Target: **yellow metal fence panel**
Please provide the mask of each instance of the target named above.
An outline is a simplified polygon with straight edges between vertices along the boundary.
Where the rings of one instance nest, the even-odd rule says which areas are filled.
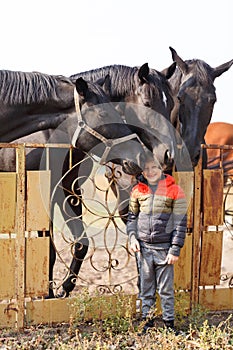
[[[39,237],[35,238],[27,238],[26,241],[26,293],[25,291],[26,296],[34,297],[37,296],[44,296],[48,295],[49,285],[49,237]]]
[[[26,323],[31,325],[43,323],[69,322],[71,318],[75,319],[79,318],[83,318],[87,320],[92,319],[104,319],[107,317],[115,315],[121,316],[130,315],[136,315],[136,305],[137,295],[113,295],[111,296],[99,296],[90,298],[86,304],[80,304],[79,297],[75,297],[63,299],[47,299],[31,301],[26,303]]]
[[[204,289],[200,290],[199,301],[200,305],[204,307],[209,310],[219,310],[217,311],[226,310],[232,310],[233,308],[233,289],[231,288],[218,288],[214,289],[213,288],[209,289]]]
[[[27,199],[26,222],[26,230],[29,231],[45,230],[49,230],[49,219],[50,197],[50,171],[27,171]]]
[[[15,224],[16,202],[16,173],[0,173],[0,196],[1,200],[0,205],[0,233],[10,233],[14,232],[15,228]]]
[[[0,328],[11,328],[15,327],[16,323],[17,311],[17,305],[16,305],[13,303],[0,303]]]
[[[0,239],[0,299],[7,299],[14,298],[16,293],[15,286],[15,239]]]
[[[174,266],[174,271],[175,275],[174,280],[175,287],[176,289],[180,289],[187,290],[191,288],[191,274],[192,254],[192,236],[191,234],[187,234],[184,246],[181,250],[181,253],[178,261]]]
[[[174,172],[173,175],[177,184],[182,188],[185,193],[186,198],[188,206],[187,217],[187,228],[192,228],[193,226],[193,200],[194,180],[194,173],[192,172]]]
[[[216,170],[204,170],[203,173],[203,213],[204,223],[203,221],[204,226],[210,226],[212,225],[217,226],[223,224],[223,186],[224,188],[223,169],[218,169]]]
[[[222,251],[223,231],[204,231],[202,235],[201,257],[200,266],[200,281],[199,285],[202,286],[212,285],[216,285],[220,284],[221,267]]]

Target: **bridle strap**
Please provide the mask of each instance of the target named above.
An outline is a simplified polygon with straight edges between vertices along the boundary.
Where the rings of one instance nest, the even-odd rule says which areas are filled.
[[[100,161],[100,164],[106,163],[107,157],[112,147],[116,145],[136,138],[142,145],[144,149],[144,146],[141,141],[137,134],[135,133],[115,139],[108,139],[87,125],[85,121],[83,120],[79,103],[79,97],[77,92],[75,88],[74,91],[74,98],[75,106],[78,122],[77,128],[76,129],[72,138],[72,146],[75,147],[76,143],[77,140],[83,128],[85,130],[106,145],[106,147]]]

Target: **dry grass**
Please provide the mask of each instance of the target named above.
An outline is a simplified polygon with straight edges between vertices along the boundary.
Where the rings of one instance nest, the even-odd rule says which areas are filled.
[[[104,321],[82,322],[78,324],[61,324],[53,326],[44,326],[27,328],[24,332],[19,333],[12,331],[2,330],[0,340],[0,349],[74,349],[80,350],[89,349],[108,349],[112,350],[117,349],[198,349],[233,349],[233,324],[231,315],[227,313],[217,314],[218,315],[206,314],[206,320],[198,326],[194,322],[189,324],[188,328],[184,331],[177,335],[164,329],[157,320],[157,327],[153,329],[145,335],[139,335],[137,330],[140,330],[140,322],[130,318],[125,318],[120,320],[108,319]],[[117,328],[121,329],[120,333]]]

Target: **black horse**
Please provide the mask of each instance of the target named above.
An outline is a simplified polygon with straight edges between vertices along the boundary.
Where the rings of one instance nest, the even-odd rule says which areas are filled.
[[[216,94],[214,84],[215,79],[228,70],[233,63],[233,60],[223,64],[215,68],[213,68],[203,61],[199,59],[187,60],[184,61],[177,53],[174,49],[170,47],[173,59],[177,65],[175,72],[169,80],[171,85],[175,102],[174,108],[171,114],[171,119],[172,123],[178,130],[182,139],[188,150],[194,168],[197,164],[200,156],[201,144],[204,143],[204,137],[212,116],[214,105],[216,101]],[[185,162],[181,160],[182,168],[186,168]],[[181,152],[181,157],[183,156]]]
[[[65,120],[68,114],[74,112],[74,97],[73,99],[74,84],[68,78],[61,76],[52,76],[40,73],[30,73],[1,70],[0,73],[0,123],[1,121],[0,138],[1,142],[9,142],[26,135],[28,135],[39,130],[45,130],[51,128],[56,128],[59,124]]]
[[[96,82],[102,85],[105,76],[109,75],[108,84],[104,84],[104,90],[109,96],[112,102],[118,102],[118,109],[133,132],[137,133],[142,141],[164,167],[171,167],[175,154],[175,143],[174,131],[170,124],[170,113],[174,106],[172,93],[168,82],[175,70],[176,64],[173,64],[169,67],[161,72],[149,68],[147,63],[139,67],[131,67],[120,65],[107,66],[89,71],[76,74],[69,77],[73,81],[79,77],[83,77],[89,81]]]
[[[67,78],[68,88],[55,85],[47,87],[47,94],[44,100],[45,109],[49,94],[55,89],[68,101],[69,109],[61,108],[59,113],[59,98],[55,93],[56,99],[55,107],[51,106],[46,113],[43,113],[43,101],[41,96],[36,110],[37,103],[36,98],[33,94],[33,89],[25,88],[21,89],[23,80],[27,82],[26,86],[31,86],[29,80],[34,78],[33,74],[17,73],[8,75],[9,82],[8,87],[9,96],[14,86],[14,96],[15,100],[2,98],[1,103],[3,107],[2,116],[7,123],[6,136],[2,137],[1,141],[8,142],[16,139],[18,135],[23,136],[44,128],[47,121],[49,130],[41,131],[17,140],[19,142],[31,142],[35,143],[48,142],[61,142],[70,143],[76,128],[80,128],[78,140],[73,139],[76,147],[73,151],[73,164],[81,161],[89,151],[100,157],[105,148],[98,145],[105,141],[107,146],[113,142],[104,160],[119,163],[127,173],[133,174],[141,171],[143,164],[143,157],[144,149],[136,136],[122,120],[120,115],[110,103],[108,98],[99,85],[87,82],[80,78],[76,80],[76,88],[79,95],[78,107],[80,107],[82,120],[78,122],[74,99],[74,86]],[[72,280],[73,273],[77,275],[82,263],[82,259],[86,254],[88,247],[88,240],[83,236],[84,243],[79,241],[75,246],[75,252],[79,259],[75,255],[70,268],[71,274],[65,282],[63,294],[67,295],[74,287]],[[55,156],[58,161],[51,165],[52,179],[52,189],[69,168],[69,156],[66,151],[63,155],[54,150]],[[43,168],[44,155],[41,150],[36,149],[29,152],[26,157],[26,169],[39,169]],[[1,149],[1,171],[15,171],[15,157],[10,151]],[[63,182],[64,196],[66,196],[66,190],[77,176],[77,169],[69,171]],[[71,221],[68,225],[74,237],[78,237],[83,230],[82,220],[79,226],[74,225]],[[50,250],[50,280],[53,281],[52,272],[55,259],[55,250],[51,243]],[[72,207],[73,215],[80,217],[82,213],[81,205]],[[33,84],[35,91],[42,89],[46,90],[43,80],[38,80],[36,84],[41,84],[41,88]],[[91,171],[91,165],[87,161],[81,171],[86,172]],[[15,126],[15,118],[19,129],[15,131],[15,138],[13,133]],[[53,200],[61,205],[59,196]],[[53,297],[53,292],[51,288],[49,294]],[[56,128],[53,133],[51,128]],[[80,194],[80,188],[76,194]],[[51,216],[53,218],[53,206]],[[12,122],[14,127],[10,127]],[[114,140],[119,141],[114,144]]]

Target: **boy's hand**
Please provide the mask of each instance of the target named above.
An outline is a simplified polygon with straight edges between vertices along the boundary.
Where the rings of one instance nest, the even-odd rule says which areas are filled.
[[[176,261],[178,261],[179,257],[171,254],[168,254],[167,257],[167,264],[175,264]]]
[[[134,239],[131,239],[130,245],[130,249],[134,252],[139,252],[140,250],[140,246],[139,242],[136,238],[132,238]]]

